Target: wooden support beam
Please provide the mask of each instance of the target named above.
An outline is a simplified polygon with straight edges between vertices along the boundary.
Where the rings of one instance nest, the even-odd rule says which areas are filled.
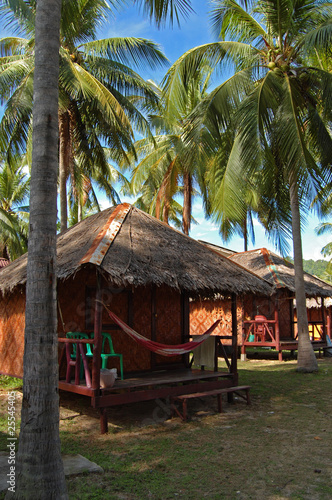
[[[180,385],[169,387],[162,387],[115,394],[115,393],[97,397],[92,399],[92,406],[95,408],[104,408],[124,404],[143,401],[160,398],[166,398],[173,395],[177,395],[192,392],[197,392],[222,388],[225,387],[229,387],[233,385],[234,378],[226,380],[228,379],[214,381],[209,381],[198,383],[200,382],[180,386]]]
[[[237,371],[237,326],[237,298],[235,293],[233,293],[232,296],[231,310],[232,316],[232,356],[231,369],[231,373],[234,374],[236,382],[235,382],[237,385],[237,376],[238,378]]]
[[[279,319],[279,307],[278,292],[276,295],[274,311],[274,318],[275,322],[274,329],[274,334],[276,345],[276,349],[279,350],[280,342],[280,338]]]
[[[326,329],[325,312],[325,308],[324,297],[321,297],[321,305],[322,323],[322,339],[325,343],[326,341]]]
[[[153,284],[151,287],[151,340],[156,341],[157,318],[156,299],[156,286]],[[151,351],[150,356],[151,368],[154,369],[156,365],[156,357],[155,353]]]
[[[99,409],[100,415],[100,424],[101,434],[106,434],[108,431],[108,422],[107,409],[105,408],[101,408]]]
[[[182,292],[181,295],[181,338],[182,343],[188,342],[190,338],[190,321],[189,300],[189,296],[186,292]],[[189,353],[182,356],[185,367],[190,367]]]
[[[101,361],[102,339],[101,333],[102,325],[102,306],[101,301],[102,297],[101,276],[97,269],[97,276],[96,299],[95,303],[94,326],[94,344],[92,364],[92,389],[96,390],[100,390],[100,375]]]

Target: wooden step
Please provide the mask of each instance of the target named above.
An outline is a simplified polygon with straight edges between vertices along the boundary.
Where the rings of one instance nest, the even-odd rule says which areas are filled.
[[[218,400],[218,410],[221,414],[222,410],[222,394],[226,393],[230,395],[236,394],[246,400],[248,406],[251,402],[249,392],[251,387],[246,385],[241,386],[237,386],[221,388],[208,391],[185,394],[177,396],[174,396],[171,398],[172,408],[180,417],[182,420],[187,421],[187,400],[197,398],[216,395]],[[173,403],[177,401],[182,402],[182,414],[179,410]],[[232,397],[228,400],[231,401]],[[242,394],[243,391],[246,394]]]

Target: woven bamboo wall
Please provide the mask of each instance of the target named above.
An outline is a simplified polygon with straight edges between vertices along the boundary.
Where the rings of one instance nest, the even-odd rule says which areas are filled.
[[[21,289],[17,289],[14,293],[3,296],[0,295],[0,373],[18,377],[23,377],[23,363],[24,341],[25,317],[25,294]]]
[[[132,290],[116,288],[103,281],[103,302],[117,315],[145,337],[151,339],[152,315],[152,293],[155,293],[156,313],[156,323],[157,341],[168,344],[181,343],[181,297],[179,293],[168,287],[164,286],[159,288],[141,287]],[[64,331],[82,331],[90,334],[93,330],[95,299],[96,288],[95,283],[95,272],[91,270],[83,270],[76,274],[75,279],[68,280],[64,283],[59,284],[58,290],[59,314],[59,335],[64,336]],[[105,308],[103,311],[103,323],[102,330],[111,334],[115,353],[123,353],[123,366],[125,372],[145,371],[151,369],[151,352],[138,344],[114,324],[110,319]],[[157,356],[156,363],[171,363],[179,361],[180,357],[168,358]],[[113,357],[108,360],[108,368],[116,367],[119,371],[119,358]]]
[[[211,335],[226,335],[231,338],[228,340],[223,340],[223,344],[231,344],[232,324],[231,299],[219,299],[217,300],[196,300],[190,302],[190,334],[195,335],[199,335],[205,332],[217,319],[221,319],[220,323]],[[242,304],[242,300],[238,298],[237,303],[237,319],[238,325],[237,329],[238,333],[238,340],[240,346],[242,342],[242,312],[243,308]]]
[[[58,332],[60,337],[64,337],[67,331],[82,331],[90,334],[93,330],[94,311],[95,283],[96,278],[95,271],[90,269],[78,272],[73,279],[58,283]],[[25,316],[25,295],[21,290],[0,298],[0,372],[5,374],[23,377],[23,360]],[[111,287],[104,281],[103,300],[113,312],[128,323],[130,322],[130,311],[132,311],[133,328],[147,338],[151,338],[152,314],[152,287],[139,287],[133,291]],[[156,308],[156,323],[157,341],[167,344],[176,344],[181,343],[181,297],[179,293],[167,287],[154,288]],[[104,309],[102,330],[111,333],[115,352],[123,354],[124,372],[143,371],[151,369],[151,352],[138,344],[113,324]],[[167,358],[156,355],[156,363],[171,363],[177,362],[182,358],[178,357]],[[108,361],[108,368],[117,367],[119,372],[119,363],[117,357]]]
[[[181,297],[180,293],[165,286],[155,288],[156,298],[156,341],[165,344],[179,344],[182,342],[181,337]],[[168,357],[157,355],[155,355],[155,361],[156,365],[168,363],[175,363],[181,361],[181,356]]]

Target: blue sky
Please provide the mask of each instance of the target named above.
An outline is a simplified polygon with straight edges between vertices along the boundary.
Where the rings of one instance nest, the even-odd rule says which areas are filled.
[[[208,12],[211,8],[207,0],[192,0],[192,5],[195,11],[186,19],[181,20],[181,28],[176,25],[172,28],[168,26],[158,29],[135,7],[125,7],[104,25],[98,34],[99,38],[122,36],[132,36],[150,39],[158,43],[165,54],[172,63],[185,52],[194,47],[214,40],[210,32]],[[243,251],[243,239],[234,236],[227,244],[222,241],[218,231],[218,227],[210,221],[205,220],[200,199],[195,199],[193,207],[193,215],[198,224],[193,226],[190,235],[194,238],[203,240],[239,251]],[[317,217],[313,216],[308,219],[306,228],[303,232],[303,254],[305,259],[312,259],[316,260],[322,258],[320,252],[322,247],[331,240],[329,236],[316,236],[314,229],[319,223]],[[274,251],[273,244],[265,237],[264,230],[257,222],[255,226],[256,241],[254,246],[250,243],[250,249],[264,246]],[[140,73],[146,78],[160,82],[166,70],[162,69],[155,70],[147,69]],[[106,200],[102,204],[106,209]]]

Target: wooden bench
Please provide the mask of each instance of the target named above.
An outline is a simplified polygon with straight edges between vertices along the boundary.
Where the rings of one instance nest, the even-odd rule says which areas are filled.
[[[218,400],[218,412],[221,413],[222,411],[222,395],[227,393],[230,397],[229,399],[231,402],[233,394],[237,394],[241,398],[245,399],[248,405],[251,403],[249,394],[250,386],[232,386],[234,387],[229,387],[211,390],[209,391],[186,394],[171,397],[172,408],[180,417],[183,421],[187,421],[187,401],[190,399],[199,398],[208,396],[212,396],[216,395]],[[182,403],[182,414],[179,410],[173,403],[177,401]]]

